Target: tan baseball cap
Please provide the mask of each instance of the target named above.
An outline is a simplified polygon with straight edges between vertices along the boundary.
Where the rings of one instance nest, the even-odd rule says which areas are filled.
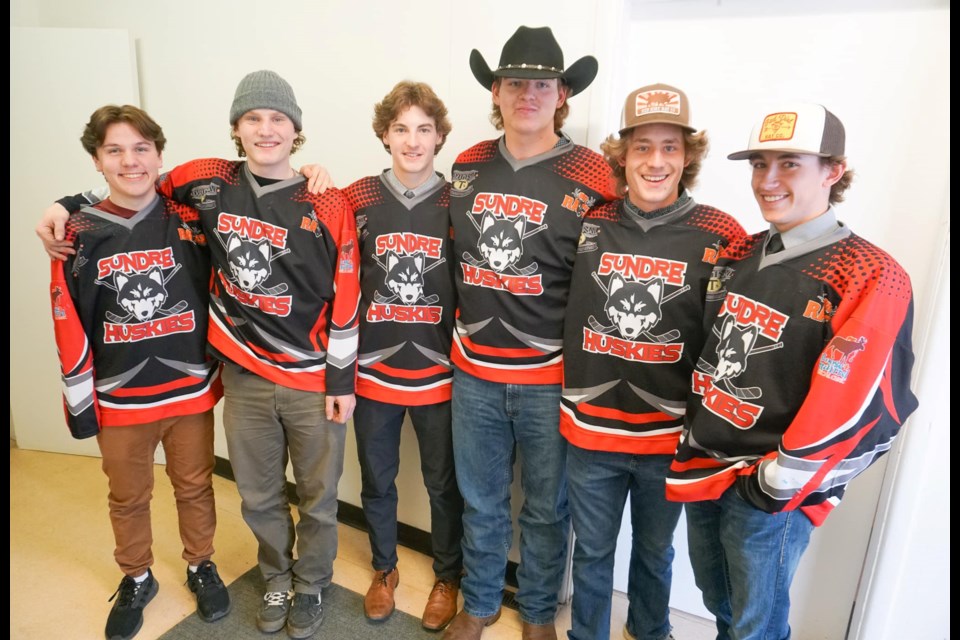
[[[695,128],[690,125],[690,113],[689,102],[685,93],[676,87],[664,84],[652,84],[632,91],[626,98],[621,118],[620,133],[622,134],[629,130],[642,125],[660,123],[677,125],[691,132],[696,132]]]
[[[765,113],[752,130],[747,149],[727,155],[728,159],[735,160],[747,159],[756,152],[765,151],[777,151],[816,155],[822,157],[843,156],[845,149],[845,131],[842,123],[836,116],[820,104],[803,103],[794,103],[779,106]]]

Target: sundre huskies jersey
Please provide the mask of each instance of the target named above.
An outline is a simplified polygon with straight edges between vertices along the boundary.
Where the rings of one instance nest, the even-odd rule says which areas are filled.
[[[343,190],[354,210],[361,257],[360,271],[361,295],[357,394],[380,402],[416,406],[448,401],[451,396],[452,371],[449,357],[453,330],[456,296],[453,280],[453,260],[449,213],[449,186],[439,175],[433,189],[409,199],[394,189],[384,175],[362,178]]]
[[[888,254],[840,225],[826,235],[772,255],[762,253],[767,232],[751,236],[728,250],[730,261],[719,263],[712,292],[715,321],[693,375],[686,427],[667,480],[667,498],[682,501],[715,499],[735,482],[737,493],[756,507],[770,513],[800,509],[818,526],[841,500],[848,482],[889,450],[904,421],[918,405],[909,387],[913,359],[912,346],[913,297],[909,276]]]
[[[62,376],[65,418],[74,438],[95,436],[102,427],[128,426],[207,411],[214,406],[222,394],[218,363],[206,354],[208,291],[210,260],[195,211],[157,196],[151,204],[129,218],[109,212],[109,207],[84,207],[66,222],[66,237],[77,251],[65,261],[51,261],[51,303]]]
[[[745,235],[742,228],[730,215],[689,199],[670,211],[648,219],[626,212],[624,199],[593,208],[584,220],[565,319],[564,377],[560,429],[566,439],[580,448],[640,454],[674,454],[681,432],[692,372],[705,340],[704,303],[711,274],[721,249]]]
[[[455,276],[458,293],[458,314],[451,360],[467,373],[488,381],[530,384],[556,384],[561,382],[562,336],[563,320],[582,218],[594,205],[612,199],[610,169],[599,154],[569,142],[528,160],[519,161],[512,157],[502,139],[479,143],[460,155],[453,167],[450,214],[454,231]]]
[[[221,356],[277,384],[301,390],[343,395],[354,393],[359,301],[359,259],[353,215],[345,198],[337,188],[318,195],[310,194],[301,175],[260,187],[245,162],[206,159],[190,161],[161,176],[158,187],[167,196],[197,208],[208,238],[214,269],[211,285],[210,346]]]

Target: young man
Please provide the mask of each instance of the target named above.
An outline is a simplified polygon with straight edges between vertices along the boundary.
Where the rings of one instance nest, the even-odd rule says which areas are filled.
[[[609,168],[600,155],[574,143],[560,129],[569,111],[568,98],[584,90],[597,74],[597,61],[588,55],[565,69],[561,49],[549,28],[520,27],[503,47],[498,69],[491,71],[478,50],[471,52],[471,71],[482,86],[492,92],[494,124],[505,133],[500,139],[482,142],[462,153],[453,166],[450,215],[454,229],[458,315],[454,340],[453,435],[458,485],[465,500],[463,545],[465,574],[462,584],[464,606],[444,635],[445,640],[475,639],[499,617],[508,553],[512,540],[510,497],[515,451],[519,448],[524,502],[519,517],[521,532],[517,595],[525,638],[556,638],[554,622],[564,565],[569,527],[565,473],[566,444],[558,431],[560,402],[562,327],[582,217],[596,202],[612,198]]]
[[[210,245],[214,270],[210,283],[209,347],[223,363],[224,423],[230,460],[242,501],[242,515],[259,542],[258,560],[267,588],[257,619],[258,628],[267,633],[286,628],[291,638],[309,638],[322,624],[321,590],[331,582],[337,547],[337,484],[342,472],[346,422],[353,413],[359,297],[357,238],[352,212],[343,194],[333,188],[317,196],[309,192],[304,177],[292,168],[289,157],[303,145],[301,113],[290,85],[272,70],[249,73],[238,85],[230,111],[231,135],[244,162],[209,159],[189,161],[161,177],[156,187],[165,195],[196,208]],[[295,528],[286,494],[286,461],[293,465],[300,519]],[[65,199],[68,210],[77,202]]]
[[[116,546],[114,555],[123,575],[104,629],[107,640],[126,640],[136,635],[143,623],[143,610],[159,590],[150,568],[153,563],[150,506],[154,480],[153,463],[157,446],[162,442],[166,457],[166,471],[174,487],[189,588],[197,595],[199,617],[209,622],[224,617],[230,610],[229,595],[212,561],[216,515],[212,481],[214,462],[213,407],[222,395],[218,363],[206,355],[209,255],[196,211],[158,196],[154,189],[166,140],[161,128],[147,113],[133,106],[105,105],[92,113],[80,140],[110,189],[106,199],[75,214],[66,225],[66,239],[75,251],[68,261],[52,260],[50,291],[55,333],[62,372],[65,417],[74,438],[96,437],[109,483],[108,499]]]
[[[844,126],[834,114],[818,104],[786,104],[765,114],[753,129],[747,148],[727,157],[750,160],[753,192],[770,229],[733,244],[717,267],[709,288],[715,321],[694,373],[684,432],[667,480],[667,497],[686,503],[691,561],[706,606],[716,617],[719,639],[788,638],[789,587],[812,532],[841,501],[848,483],[888,450],[917,401],[909,387],[912,364],[912,292],[909,277],[891,257],[838,221],[833,205],[841,201],[854,176],[846,166]]]
[[[449,213],[449,184],[434,169],[434,159],[451,129],[445,105],[427,84],[406,81],[398,83],[374,108],[373,131],[392,158],[392,168],[353,183],[344,191],[353,206],[360,246],[361,308],[357,403],[354,421],[362,480],[361,501],[369,530],[374,576],[363,603],[366,618],[384,621],[394,610],[394,592],[400,580],[397,565],[397,492],[395,481],[399,469],[401,427],[408,412],[418,439],[424,482],[429,495],[435,583],[423,613],[422,625],[429,630],[443,629],[456,614],[462,559],[461,547],[463,501],[458,489],[454,469],[450,408],[452,370],[449,359],[455,310],[455,296]]]
[[[625,502],[629,493],[633,534],[628,583],[629,610],[623,636],[628,639],[659,640],[670,638],[669,604],[674,550],[671,542],[683,505],[665,500],[664,482],[681,433],[691,374],[706,337],[703,323],[706,289],[720,250],[745,235],[741,226],[731,215],[695,202],[688,192],[695,184],[709,145],[706,133],[690,126],[690,105],[684,91],[661,83],[634,90],[626,98],[618,136],[610,135],[601,147],[623,198],[592,209],[584,219],[564,324],[564,378],[560,431],[568,441],[567,466],[570,507],[575,535],[571,640],[609,639],[615,551]]]

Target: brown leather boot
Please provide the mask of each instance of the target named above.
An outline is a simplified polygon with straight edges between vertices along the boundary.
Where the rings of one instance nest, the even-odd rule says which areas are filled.
[[[475,617],[462,610],[456,615],[444,633],[442,640],[479,640],[484,628],[494,624],[499,618],[502,610],[498,609],[496,613],[490,616],[484,617]]]
[[[376,621],[384,620],[391,615],[395,607],[394,592],[399,583],[399,570],[395,567],[388,571],[376,571],[371,584],[364,598],[364,611],[367,618]]]
[[[443,579],[439,579],[435,582],[422,616],[422,626],[427,629],[436,631],[445,628],[457,614],[458,605],[459,581]]]
[[[557,640],[558,638],[556,631],[555,624],[552,622],[544,624],[534,624],[522,621],[522,640]]]

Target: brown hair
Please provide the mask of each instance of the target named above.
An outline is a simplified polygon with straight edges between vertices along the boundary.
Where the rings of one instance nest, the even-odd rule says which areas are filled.
[[[569,114],[570,109],[568,100],[570,93],[565,83],[561,79],[557,79],[558,90],[562,87],[565,92],[565,97],[564,104],[555,111],[554,116],[554,131],[560,131],[565,121]],[[502,113],[498,105],[493,104],[491,113],[489,118],[491,122],[497,130],[503,130],[504,124]],[[499,87],[502,77],[496,77],[494,81],[495,86]]]
[[[692,132],[683,128],[685,166],[681,175],[680,184],[687,189],[694,188],[705,157],[709,148],[709,142],[706,131]],[[611,134],[601,145],[605,160],[611,168],[616,182],[616,192],[619,197],[624,197],[627,191],[628,184],[626,179],[625,162],[628,146],[633,133],[637,127],[619,136]]]
[[[104,142],[107,130],[112,124],[123,123],[128,124],[146,139],[153,142],[158,152],[162,153],[166,140],[161,127],[146,112],[139,108],[131,105],[106,105],[94,111],[85,127],[80,140],[85,151],[93,158],[97,158],[97,150]]]
[[[853,170],[846,166],[846,156],[829,156],[831,157],[820,158],[821,166],[829,166],[837,164],[841,164],[845,167],[845,171],[842,177],[835,183],[831,187],[829,198],[829,204],[834,204],[839,203],[844,201],[845,197],[844,193],[850,186],[855,178],[855,174]]]
[[[372,128],[378,139],[382,142],[392,123],[407,109],[413,106],[420,107],[426,115],[434,120],[437,133],[441,136],[435,150],[435,155],[441,150],[452,128],[445,105],[428,84],[420,82],[401,81],[379,102],[374,107],[374,115],[372,123]],[[389,145],[383,143],[385,150],[390,151]]]

